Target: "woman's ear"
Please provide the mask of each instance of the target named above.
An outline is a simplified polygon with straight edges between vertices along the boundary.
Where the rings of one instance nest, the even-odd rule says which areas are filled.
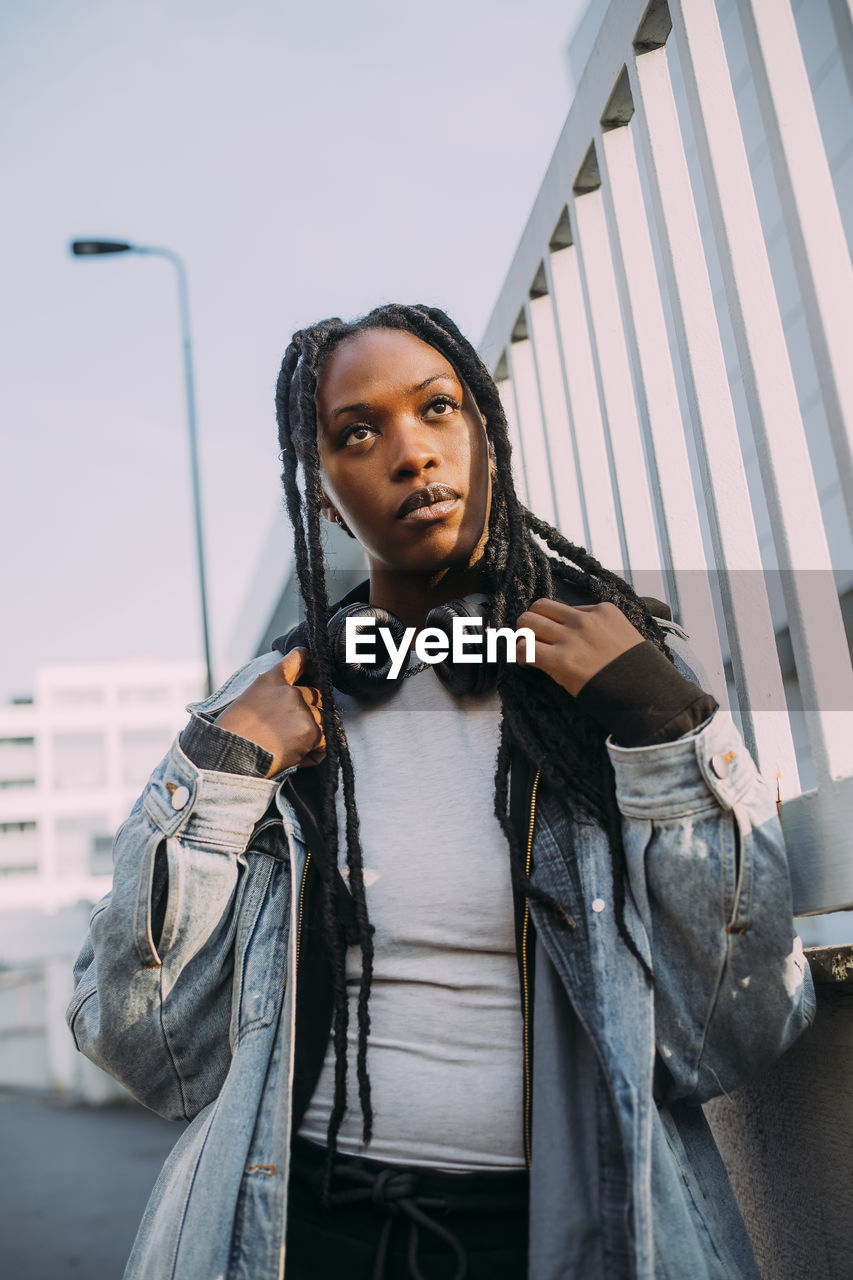
[[[338,524],[348,536],[354,539],[355,537],[349,529],[335,507],[325,490],[321,485],[320,498],[321,508],[321,513],[328,522]]]
[[[325,519],[331,523],[341,523],[339,515],[335,507],[324,488],[321,485],[320,496],[320,505],[321,513]]]

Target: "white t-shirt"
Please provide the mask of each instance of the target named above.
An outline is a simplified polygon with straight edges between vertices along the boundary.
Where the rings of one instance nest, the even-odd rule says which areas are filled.
[[[349,1001],[347,1110],[337,1139],[340,1151],[384,1161],[463,1171],[524,1167],[522,1021],[507,840],[494,813],[494,781],[499,735],[498,694],[457,698],[448,692],[430,667],[401,681],[393,696],[376,706],[337,693],[353,762],[369,919],[375,927],[367,1065],[371,1081],[374,1129],[368,1149],[361,1144],[362,1119],[356,1078],[357,1006],[362,951],[350,947],[346,966]],[[299,1131],[303,1138],[325,1145],[334,1091],[334,1050],[331,1037],[320,1079]],[[345,832],[342,785],[338,792],[338,831]],[[341,834],[340,862],[345,875],[345,840]]]

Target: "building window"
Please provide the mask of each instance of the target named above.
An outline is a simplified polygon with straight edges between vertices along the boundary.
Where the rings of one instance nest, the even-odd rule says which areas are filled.
[[[59,789],[104,786],[106,781],[106,764],[104,734],[96,732],[61,733],[54,736],[55,763],[55,786]]]
[[[112,874],[113,864],[112,852],[113,846],[113,836],[108,834],[94,834],[91,839],[89,855],[89,873],[95,875]]]
[[[171,730],[165,728],[125,730],[120,734],[121,754],[121,774],[122,782],[127,785],[140,786],[147,780],[153,769],[169,747],[172,736]]]
[[[0,737],[0,787],[35,785],[35,744],[33,736]]]
[[[161,705],[170,701],[171,691],[169,687],[164,685],[146,685],[144,686],[123,686],[119,688],[118,695],[119,703],[123,705]]]
[[[38,838],[37,823],[33,820],[19,822],[0,822],[0,874],[32,873],[37,870],[38,860]]]
[[[102,814],[65,815],[56,819],[55,833],[57,874],[63,878],[94,873],[93,863],[95,847],[97,841],[99,850],[103,850],[103,842],[106,842],[107,856],[106,870],[112,870],[111,856],[112,840],[106,815]]]
[[[70,687],[56,688],[51,691],[52,704],[58,707],[73,708],[99,706],[103,704],[105,699],[105,692],[103,688],[97,687]]]

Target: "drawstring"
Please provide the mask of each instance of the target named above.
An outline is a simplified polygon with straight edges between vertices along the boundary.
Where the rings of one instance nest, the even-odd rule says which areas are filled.
[[[391,1232],[395,1218],[406,1217],[409,1222],[407,1261],[412,1280],[425,1280],[417,1264],[420,1228],[443,1240],[455,1256],[457,1267],[451,1280],[464,1280],[467,1273],[467,1257],[462,1244],[454,1234],[430,1217],[426,1211],[446,1211],[446,1199],[417,1196],[418,1175],[408,1170],[395,1171],[385,1168],[374,1174],[365,1169],[336,1163],[332,1169],[332,1181],[348,1180],[359,1185],[329,1193],[329,1207],[368,1202],[388,1215],[381,1232],[374,1264],[373,1280],[384,1280]],[[322,1172],[317,1177],[318,1189],[322,1182]]]

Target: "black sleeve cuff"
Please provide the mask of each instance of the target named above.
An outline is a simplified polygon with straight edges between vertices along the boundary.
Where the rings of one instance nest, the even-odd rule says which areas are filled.
[[[696,729],[710,717],[718,707],[716,700],[682,675],[651,641],[647,640],[626,651],[607,665],[583,686],[576,699],[579,708],[600,723],[612,736],[617,745],[630,748],[668,742]]]
[[[237,735],[194,712],[190,721],[181,733],[179,739],[180,747],[197,768],[247,776],[267,777],[273,764],[273,754],[256,743]]]

